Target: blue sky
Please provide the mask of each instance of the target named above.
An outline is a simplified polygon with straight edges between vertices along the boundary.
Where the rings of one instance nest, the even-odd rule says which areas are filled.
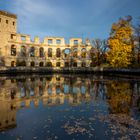
[[[136,18],[140,16],[140,0],[0,0],[0,9],[8,11],[14,13],[18,15],[18,32],[31,35],[31,37],[38,36],[42,38],[46,36],[56,36],[65,37],[67,41],[71,37],[91,38],[99,38],[103,39],[108,38],[112,23],[117,22],[120,17],[123,17],[128,15],[132,15],[135,20],[134,21],[135,23]]]

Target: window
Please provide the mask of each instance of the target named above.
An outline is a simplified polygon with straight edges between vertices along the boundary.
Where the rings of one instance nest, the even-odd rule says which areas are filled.
[[[35,57],[35,49],[36,48],[32,47],[30,49],[30,57]]]
[[[35,62],[33,60],[30,64],[31,67],[34,67],[35,66]]]
[[[77,67],[77,62],[73,62],[73,67]]]
[[[21,55],[22,57],[26,57],[26,47],[25,46],[21,46]]]
[[[14,61],[11,62],[11,67],[15,67],[16,66],[16,62]]]
[[[57,62],[56,65],[56,67],[60,67],[60,62]]]
[[[40,57],[44,57],[44,49],[42,47],[39,49],[39,53]]]
[[[51,62],[47,62],[46,65],[48,67],[52,67],[52,63]]]
[[[74,40],[74,45],[78,45],[78,40]]]
[[[71,50],[67,48],[65,49],[64,50],[64,55],[65,59],[66,57],[70,57],[70,54]]]
[[[12,56],[16,56],[16,47],[17,46],[13,45],[11,47],[11,54]]]
[[[92,67],[96,66],[94,62],[91,62],[90,65],[90,67]]]
[[[44,63],[43,65],[43,62],[40,62],[39,65],[41,67],[43,67]]]
[[[77,58],[78,56],[78,51],[76,47],[73,51],[73,57]]]
[[[12,33],[11,35],[11,39],[15,38],[14,37]]]
[[[52,49],[50,47],[48,50],[48,57],[52,57]]]
[[[61,52],[60,48],[57,48],[56,51],[56,57],[60,57],[61,56]]]
[[[21,36],[21,40],[24,41],[26,40],[26,37],[25,36]]]
[[[48,44],[52,44],[52,39],[48,39]]]
[[[0,21],[1,23],[1,19],[0,17]]]
[[[58,75],[56,78],[57,81],[60,81],[60,77]]]
[[[11,39],[15,39],[16,35],[15,34],[11,34]]]
[[[69,62],[65,62],[65,67],[69,67]]]
[[[81,67],[86,67],[86,63],[84,62],[82,62]]]
[[[56,42],[56,44],[61,44],[61,40],[59,39],[57,39]]]
[[[15,22],[13,22],[13,25],[15,25]]]
[[[56,85],[56,93],[59,94],[61,90],[61,86],[60,85]]]
[[[6,20],[7,25],[8,24],[8,20]]]

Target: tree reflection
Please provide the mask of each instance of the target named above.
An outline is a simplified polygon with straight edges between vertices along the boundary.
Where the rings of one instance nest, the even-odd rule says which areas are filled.
[[[109,105],[110,113],[127,113],[127,115],[130,111],[130,107],[132,102],[132,90],[130,86],[130,83],[119,82],[115,81],[110,81],[107,85],[107,97]]]

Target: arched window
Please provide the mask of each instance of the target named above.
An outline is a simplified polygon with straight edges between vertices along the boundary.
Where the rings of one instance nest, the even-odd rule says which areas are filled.
[[[86,62],[82,62],[81,67],[86,67]]]
[[[13,45],[11,47],[11,54],[12,56],[16,56],[16,47],[17,46]]]
[[[78,55],[78,51],[76,47],[73,51],[73,57],[76,57],[77,59]]]
[[[32,47],[30,49],[30,57],[35,57],[35,49],[36,48]]]
[[[77,62],[73,62],[73,67],[77,67]]]
[[[91,62],[90,65],[90,67],[95,67],[97,65],[93,62]]]
[[[26,66],[26,62],[24,61],[22,61],[22,66]]]
[[[64,57],[66,58],[70,57],[70,52],[72,51],[68,48],[64,49]]]
[[[52,67],[52,63],[51,62],[47,62],[46,65],[48,67]]]
[[[44,63],[43,65],[43,62],[40,62],[39,65],[41,67],[43,67]]]
[[[40,57],[44,57],[44,48],[41,47],[39,50],[39,53]]]
[[[57,48],[56,51],[56,57],[60,57],[61,56],[61,52],[60,48]]]
[[[81,56],[82,58],[86,58],[86,49],[84,47],[81,51]]]
[[[34,67],[35,66],[35,62],[33,61],[30,63],[31,67]]]
[[[60,85],[56,85],[56,93],[59,94],[61,90],[61,89]]]
[[[57,62],[56,65],[56,67],[60,67],[60,62]]]
[[[16,62],[14,61],[11,62],[11,67],[15,67],[16,66]]]
[[[48,57],[52,57],[52,48],[48,48]]]
[[[69,62],[65,62],[65,67],[69,67]]]
[[[21,55],[22,57],[26,57],[26,50],[25,46],[21,46]]]

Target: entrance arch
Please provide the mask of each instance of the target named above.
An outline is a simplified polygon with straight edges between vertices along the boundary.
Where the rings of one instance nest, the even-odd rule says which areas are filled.
[[[11,62],[11,67],[15,67],[16,66],[16,62],[14,61]]]

